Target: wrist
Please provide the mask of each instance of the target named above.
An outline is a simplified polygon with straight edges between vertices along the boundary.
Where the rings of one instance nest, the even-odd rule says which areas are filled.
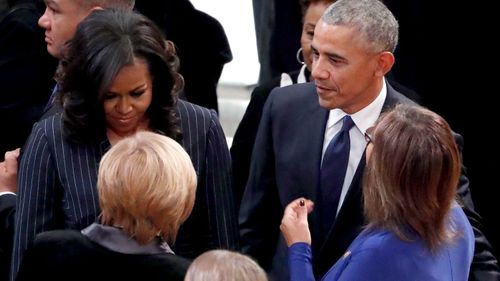
[[[12,195],[16,195],[17,194],[11,191],[1,191],[0,189],[0,196],[7,195],[8,194]]]

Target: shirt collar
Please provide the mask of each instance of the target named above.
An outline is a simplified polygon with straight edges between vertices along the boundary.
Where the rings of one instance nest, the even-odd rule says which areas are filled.
[[[8,191],[4,192],[0,192],[0,196],[9,194],[13,195],[17,195],[13,192],[9,192]]]
[[[297,83],[305,83],[309,81],[308,77],[308,73],[307,68],[305,63],[301,68],[299,73],[297,77]]]
[[[81,233],[89,238],[89,239],[107,249],[124,254],[154,254],[165,253],[174,254],[168,244],[158,238],[147,244],[141,245],[134,239],[125,234],[121,229],[96,223],[94,223],[81,231]]]

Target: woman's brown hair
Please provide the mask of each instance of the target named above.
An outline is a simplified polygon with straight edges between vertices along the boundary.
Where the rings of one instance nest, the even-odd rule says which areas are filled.
[[[368,228],[383,228],[393,232],[400,238],[404,240],[413,240],[416,235],[424,241],[428,249],[433,251],[450,239],[452,233],[447,221],[450,209],[453,203],[460,174],[461,164],[459,153],[452,130],[444,119],[435,113],[422,107],[405,105],[399,105],[381,117],[375,127],[373,134],[373,148],[365,172],[363,188],[365,214],[368,221]]]

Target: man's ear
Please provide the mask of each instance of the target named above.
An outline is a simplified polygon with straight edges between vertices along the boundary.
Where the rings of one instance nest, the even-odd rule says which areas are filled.
[[[377,63],[377,69],[375,73],[378,76],[382,77],[391,70],[391,69],[394,64],[395,60],[394,55],[390,52],[386,51],[378,54]]]

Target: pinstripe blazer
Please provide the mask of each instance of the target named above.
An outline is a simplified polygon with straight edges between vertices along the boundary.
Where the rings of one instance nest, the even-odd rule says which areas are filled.
[[[12,265],[12,272],[17,272],[24,251],[32,242],[37,233],[55,229],[82,229],[96,221],[100,212],[96,187],[98,166],[101,157],[111,145],[105,136],[99,137],[95,145],[79,144],[68,141],[63,135],[61,114],[56,114],[35,124],[21,157],[20,168],[18,175],[18,196]],[[182,144],[190,156],[198,176],[198,185],[194,209],[190,217],[180,229],[174,249],[177,254],[192,258],[209,249],[219,248],[238,249],[238,232],[230,174],[230,157],[225,137],[215,111],[180,100],[176,107],[183,135]]]

